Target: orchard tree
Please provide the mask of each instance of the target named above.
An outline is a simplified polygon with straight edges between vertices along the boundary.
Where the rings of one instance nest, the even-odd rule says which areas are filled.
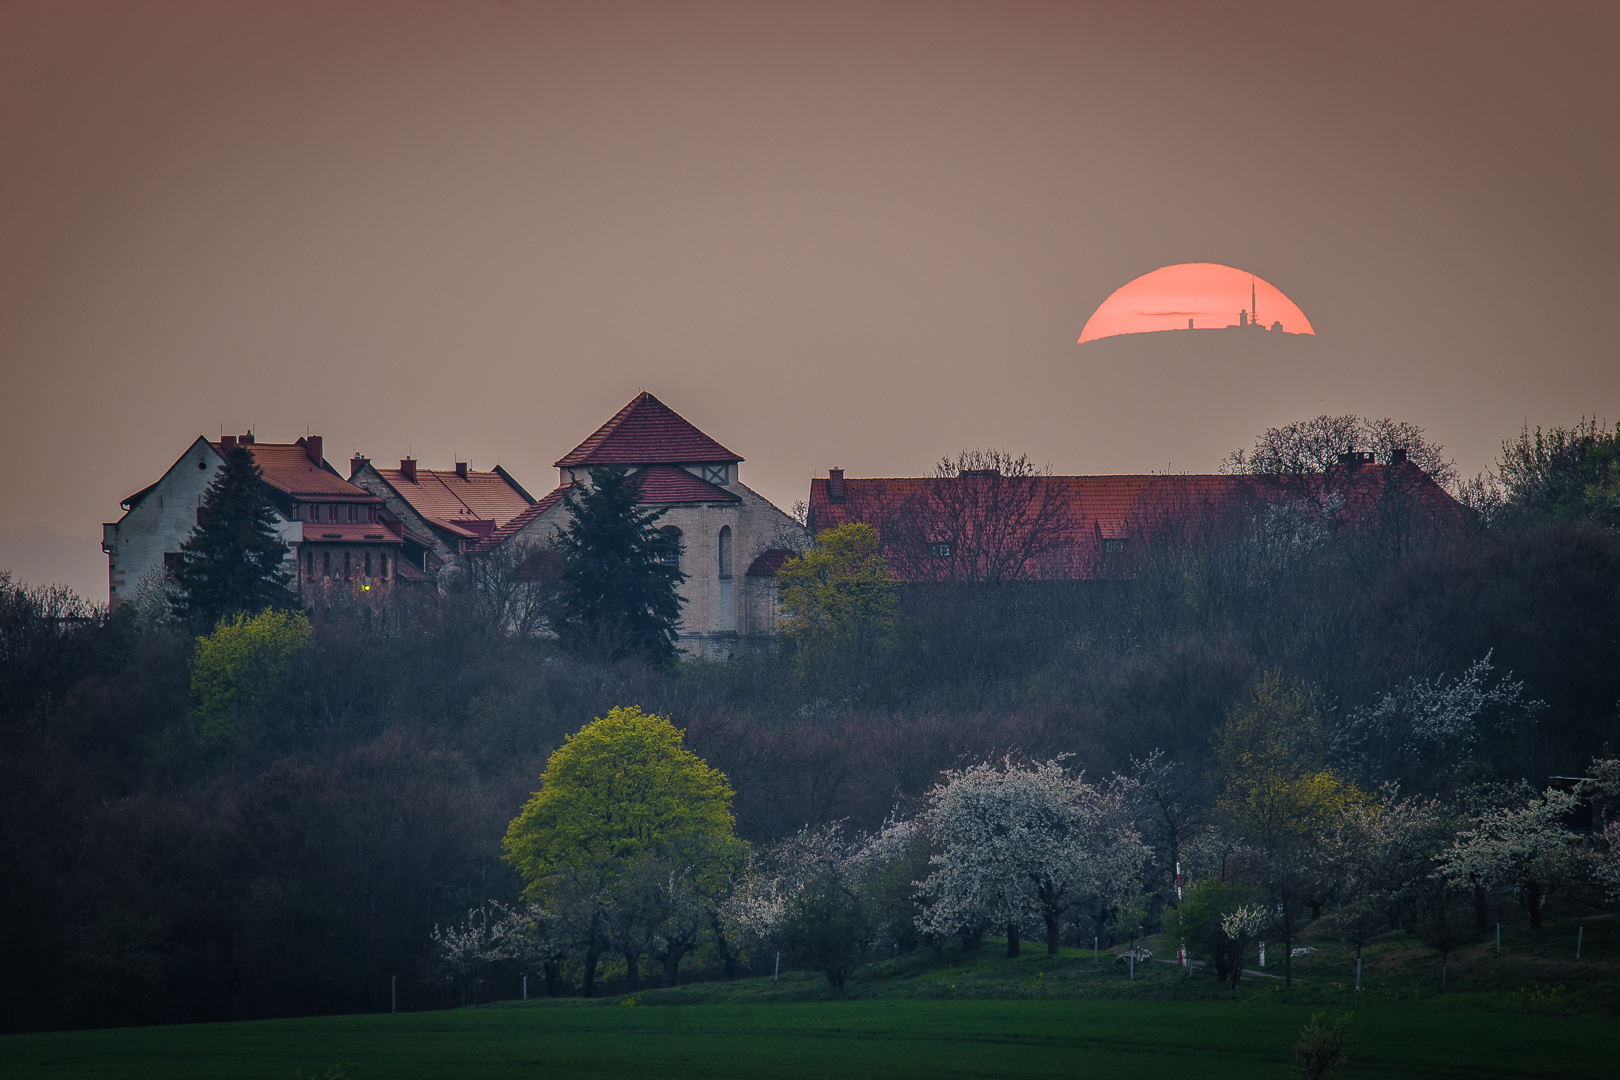
[[[988,762],[946,774],[928,794],[924,823],[936,846],[932,872],[920,887],[933,899],[919,918],[919,928],[939,938],[990,927],[1005,927],[1008,956],[1019,955],[1021,930],[1038,919],[1045,923],[1048,953],[1058,952],[1059,920],[1077,901],[1100,893],[1119,897],[1134,888],[1148,854],[1130,821],[1121,783],[1101,789],[1065,772],[1059,759],[1019,767],[1005,760],[998,765]]]
[[[1584,419],[1573,426],[1530,431],[1527,425],[1516,440],[1504,443],[1498,474],[1509,506],[1530,516],[1559,521],[1591,521],[1611,530],[1620,529],[1620,422],[1611,428],[1594,419]]]
[[[250,450],[238,445],[226,454],[224,465],[206,490],[194,530],[182,546],[174,573],[179,613],[207,626],[237,612],[256,613],[266,608],[291,603],[290,575],[282,564],[291,548],[280,539],[277,516]]]
[[[570,518],[554,542],[562,563],[553,627],[566,647],[608,660],[638,655],[658,664],[673,661],[682,601],[677,589],[686,576],[679,568],[680,542],[676,536],[654,527],[663,511],[648,510],[640,502],[640,479],[623,466],[604,466],[592,470],[590,487],[577,483],[562,496]]]
[[[1578,801],[1573,793],[1549,789],[1529,797],[1520,805],[1494,808],[1484,813],[1474,828],[1462,830],[1450,847],[1439,856],[1444,878],[1459,884],[1513,887],[1528,910],[1532,929],[1542,925],[1541,909],[1547,892],[1580,875],[1575,835],[1563,825]]]
[[[724,775],[682,746],[682,734],[668,720],[633,707],[617,707],[568,738],[549,760],[540,787],[509,826],[505,840],[506,857],[524,877],[526,898],[574,922],[585,944],[585,994],[592,994],[598,960],[611,944],[620,946],[635,981],[646,932],[670,941],[664,921],[677,916],[671,907],[686,903],[689,891],[710,897],[721,890],[743,847],[734,834],[733,793]],[[648,904],[648,882],[679,880],[679,891],[665,893],[668,905]]]

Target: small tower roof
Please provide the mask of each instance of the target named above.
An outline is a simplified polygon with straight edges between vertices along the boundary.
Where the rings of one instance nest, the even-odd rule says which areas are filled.
[[[642,392],[584,441],[554,464],[558,468],[602,464],[647,465],[740,462],[743,458],[721,445],[649,393]]]

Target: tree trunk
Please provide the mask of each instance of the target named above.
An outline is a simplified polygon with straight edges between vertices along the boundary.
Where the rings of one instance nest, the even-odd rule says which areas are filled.
[[[1530,924],[1531,928],[1540,928],[1542,924],[1542,916],[1541,911],[1543,895],[1543,886],[1538,882],[1533,881],[1526,884],[1526,902],[1529,909]]]
[[[1020,956],[1020,944],[1019,931],[1017,925],[1013,923],[1009,923],[1006,930],[1007,944],[1006,954],[1008,958],[1014,958]]]
[[[553,959],[544,961],[543,966],[547,996],[554,997],[562,996],[563,989],[562,985],[560,961]]]
[[[592,919],[591,930],[586,954],[582,996],[589,998],[593,996],[594,991],[596,967],[601,955],[602,945],[600,938],[600,914],[595,914]]]
[[[976,952],[981,948],[982,942],[982,932],[977,930],[970,931],[964,930],[962,933],[962,940],[963,952]]]
[[[1473,888],[1476,925],[1476,930],[1483,932],[1490,928],[1490,924],[1486,891],[1481,884],[1476,883]]]
[[[623,953],[627,966],[626,986],[628,992],[635,992],[640,990],[639,960],[639,954],[632,950],[627,950]]]
[[[1060,920],[1057,914],[1048,911],[1044,913],[1047,934],[1046,941],[1048,955],[1055,956],[1059,954],[1060,946]]]

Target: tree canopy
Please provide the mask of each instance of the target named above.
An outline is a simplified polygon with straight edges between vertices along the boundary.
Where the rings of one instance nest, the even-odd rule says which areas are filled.
[[[878,535],[868,523],[851,522],[821,531],[808,551],[783,563],[777,574],[786,633],[804,652],[813,653],[850,647],[863,655],[871,653],[892,628],[900,589],[881,550]]]
[[[552,622],[563,643],[573,651],[594,653],[613,660],[636,654],[658,663],[673,660],[682,600],[676,588],[687,576],[679,569],[680,539],[653,527],[663,511],[648,510],[639,502],[640,480],[621,465],[592,469],[590,487],[577,484],[563,496],[571,521],[557,536],[556,547],[563,558],[557,612]]]
[[[221,622],[212,633],[200,638],[192,662],[191,686],[203,722],[201,732],[205,740],[223,744],[239,736],[265,733],[271,726],[283,729],[275,734],[296,734],[307,695],[307,678],[314,651],[314,639],[310,621],[304,612],[265,611],[251,617],[241,614]]]
[[[205,493],[194,531],[182,546],[174,577],[180,590],[179,605],[184,613],[210,626],[226,615],[242,612],[253,613],[290,602],[290,575],[281,565],[290,550],[277,533],[278,520],[261,479],[261,473],[248,450],[238,445],[226,454],[224,465]]]

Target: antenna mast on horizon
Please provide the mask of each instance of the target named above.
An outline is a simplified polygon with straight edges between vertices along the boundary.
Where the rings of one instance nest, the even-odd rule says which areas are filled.
[[[1257,306],[1255,296],[1255,279],[1251,274],[1251,302],[1250,317],[1251,323],[1257,323]]]

